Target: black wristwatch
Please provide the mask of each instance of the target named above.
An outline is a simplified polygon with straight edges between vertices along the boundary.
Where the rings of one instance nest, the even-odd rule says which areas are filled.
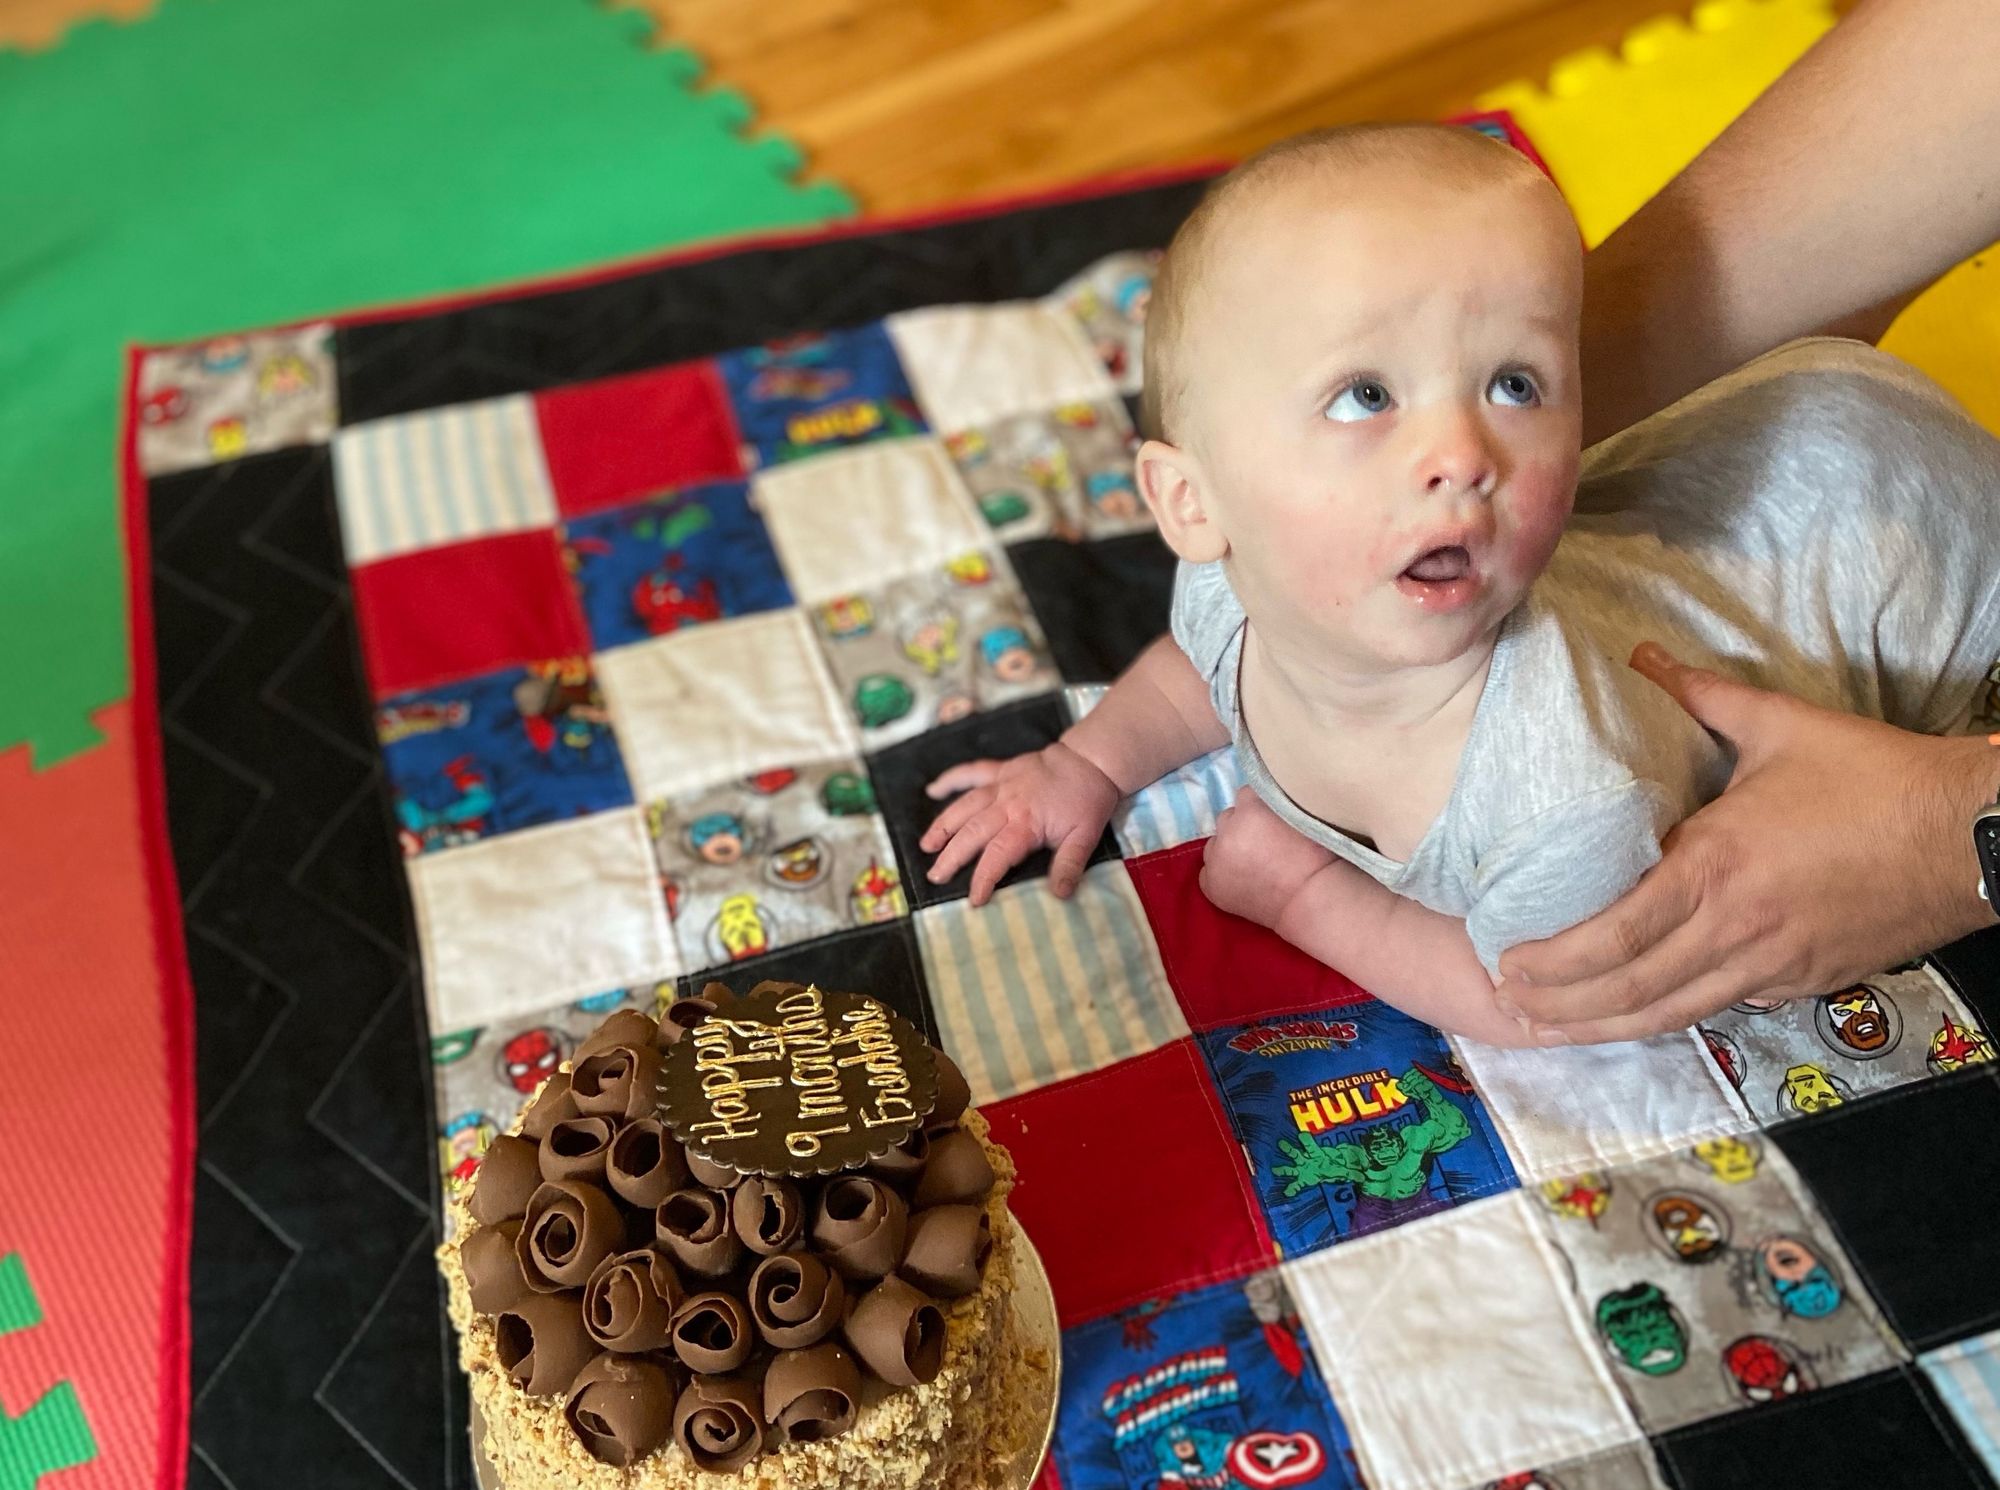
[[[2000,915],[2000,800],[1981,809],[1974,817],[1972,827],[1975,850],[1981,873],[1979,893]]]

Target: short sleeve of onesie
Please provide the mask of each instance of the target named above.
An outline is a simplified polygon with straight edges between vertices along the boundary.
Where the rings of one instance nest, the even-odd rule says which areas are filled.
[[[1651,783],[1632,780],[1560,802],[1516,825],[1478,861],[1466,926],[1481,964],[1497,979],[1499,955],[1512,946],[1552,936],[1593,916],[1623,895],[1661,858],[1659,843],[1676,816],[1667,793]]]
[[[1246,616],[1229,583],[1221,563],[1193,564],[1183,561],[1177,567],[1171,605],[1170,624],[1171,635],[1208,686],[1219,718],[1228,723],[1235,715],[1235,668],[1224,666],[1224,660],[1244,627]]]

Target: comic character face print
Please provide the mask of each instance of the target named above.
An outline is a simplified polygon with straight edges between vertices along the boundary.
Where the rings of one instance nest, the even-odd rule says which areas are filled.
[[[873,813],[876,803],[872,785],[865,776],[854,772],[841,771],[829,775],[821,790],[821,804],[831,816],[848,816]]]
[[[1932,1038],[1926,1060],[1927,1069],[1934,1074],[1942,1074],[1961,1069],[1967,1066],[1989,1062],[1993,1059],[1992,1045],[1984,1034],[1972,1026],[1959,1024],[1947,1017]]]
[[[1864,984],[1817,1000],[1814,1008],[1815,1024],[1824,1042],[1837,1053],[1851,1059],[1870,1060],[1888,1054],[1896,1045],[1901,1033],[1901,1016],[1892,999],[1878,988]]]
[[[936,706],[936,723],[942,726],[971,715],[976,709],[975,700],[967,693],[955,690],[941,695]]]
[[[695,855],[709,864],[723,866],[735,864],[742,859],[749,846],[750,834],[742,819],[732,812],[715,812],[696,818],[688,827],[688,844]]]
[[[1817,1064],[1803,1063],[1789,1068],[1785,1073],[1780,1095],[1780,1106],[1792,1112],[1810,1114],[1842,1105],[1851,1096],[1845,1084]]]
[[[892,674],[874,672],[859,679],[854,688],[853,705],[857,719],[864,728],[879,728],[907,715],[914,704],[914,695],[908,684]]]
[[[1680,1369],[1686,1362],[1689,1336],[1684,1321],[1662,1291],[1653,1283],[1643,1282],[1605,1294],[1598,1302],[1595,1313],[1599,1332],[1616,1357],[1629,1367],[1649,1376],[1664,1376]]]
[[[244,337],[232,335],[213,339],[203,345],[200,358],[203,372],[220,373],[235,371],[247,365],[250,354],[249,344]]]
[[[1540,1189],[1545,1203],[1557,1216],[1595,1223],[1607,1210],[1612,1194],[1612,1183],[1608,1176],[1595,1172],[1586,1172],[1573,1176],[1544,1182]]]
[[[1705,1140],[1696,1144],[1691,1151],[1694,1160],[1707,1167],[1718,1181],[1727,1184],[1740,1184],[1755,1178],[1758,1171],[1761,1154],[1759,1148],[1753,1141],[1731,1136]]]
[[[143,400],[140,410],[141,420],[145,425],[160,426],[175,422],[186,414],[190,406],[189,396],[183,387],[169,386],[157,390]]]
[[[674,571],[678,568],[670,561],[668,566],[645,576],[634,586],[631,603],[636,616],[650,635],[668,635],[683,627],[720,619],[724,612],[713,580],[704,576],[690,584]]]
[[[259,369],[257,384],[259,396],[268,401],[276,401],[292,397],[310,390],[313,385],[312,371],[305,360],[296,353],[280,352],[267,359]]]
[[[739,894],[727,898],[721,904],[711,930],[711,940],[731,962],[755,956],[769,949],[769,930],[763,910],[754,895]]]
[[[1731,1229],[1727,1215],[1712,1202],[1689,1192],[1672,1191],[1659,1194],[1648,1199],[1646,1210],[1655,1238],[1676,1260],[1687,1263],[1700,1263],[1714,1260],[1728,1244]]]
[[[780,846],[772,851],[767,864],[768,874],[774,882],[787,889],[803,889],[817,883],[824,877],[827,867],[827,851],[818,839],[807,837]]]
[[[497,1065],[500,1078],[522,1095],[531,1095],[546,1078],[554,1074],[568,1052],[568,1041],[561,1031],[551,1027],[539,1027],[525,1031],[508,1041],[499,1054]]]
[[[1035,657],[1024,632],[1019,627],[1001,626],[988,631],[981,636],[980,645],[982,657],[995,676],[1005,682],[1022,683],[1033,677],[1036,669]]]
[[[228,459],[242,454],[248,447],[248,434],[246,422],[239,416],[227,416],[213,421],[208,427],[207,434],[210,454],[217,459]]]
[[[1784,1400],[1812,1388],[1814,1384],[1803,1362],[1787,1342],[1764,1336],[1747,1336],[1733,1342],[1724,1349],[1721,1359],[1725,1376],[1738,1397],[1749,1406]]]
[[[984,586],[993,579],[992,563],[983,553],[973,552],[955,558],[945,565],[945,574],[953,584],[964,587]]]
[[[1143,510],[1132,477],[1123,471],[1104,471],[1091,474],[1086,483],[1086,497],[1093,511],[1107,519],[1129,521],[1138,518]]]
[[[906,633],[902,640],[902,652],[927,676],[936,677],[947,664],[959,660],[958,638],[959,618],[947,611],[938,610],[924,617]]]
[[[1785,1314],[1808,1320],[1825,1318],[1840,1307],[1844,1296],[1841,1286],[1827,1265],[1809,1244],[1794,1237],[1779,1235],[1760,1240],[1752,1254],[1756,1282],[1763,1297]]]
[[[874,606],[865,596],[854,595],[834,599],[823,604],[820,609],[820,622],[827,635],[836,640],[865,636],[873,630],[875,622]]]
[[[856,924],[870,924],[895,920],[907,913],[905,899],[897,871],[872,862],[856,878],[850,890],[850,907],[852,918]]]
[[[1746,1069],[1741,1050],[1735,1041],[1725,1033],[1703,1026],[1699,1030],[1710,1057],[1735,1089],[1741,1092]]]

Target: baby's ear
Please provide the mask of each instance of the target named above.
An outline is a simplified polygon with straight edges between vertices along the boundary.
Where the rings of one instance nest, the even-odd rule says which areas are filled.
[[[1190,451],[1158,440],[1146,440],[1134,456],[1137,483],[1167,544],[1180,558],[1194,564],[1218,561],[1228,553],[1228,542],[1208,508],[1204,494],[1204,477],[1197,460]]]

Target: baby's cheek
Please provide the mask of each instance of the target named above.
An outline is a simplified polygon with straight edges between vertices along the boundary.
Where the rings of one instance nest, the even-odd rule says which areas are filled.
[[[1573,503],[1576,467],[1574,461],[1536,462],[1523,467],[1512,484],[1501,536],[1501,566],[1512,579],[1523,582],[1533,579],[1547,563],[1561,536]]]

